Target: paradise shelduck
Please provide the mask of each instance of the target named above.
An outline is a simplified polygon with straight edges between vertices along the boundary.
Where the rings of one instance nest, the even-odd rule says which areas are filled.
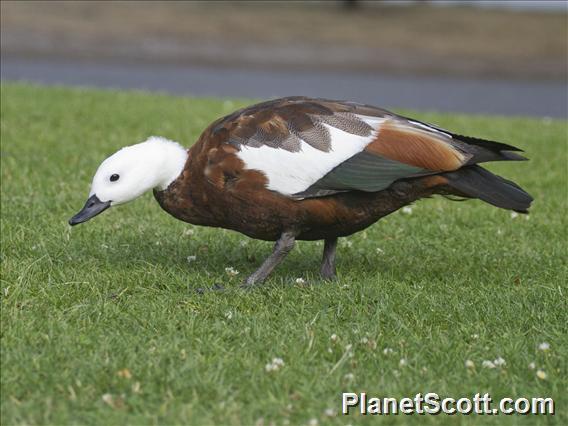
[[[292,249],[296,240],[325,240],[320,274],[327,279],[335,278],[335,253],[338,238],[363,230],[381,218],[419,199],[437,194],[479,199],[498,207],[525,213],[534,199],[516,184],[482,168],[477,163],[492,161],[525,160],[513,151],[522,150],[506,144],[461,135],[372,106],[351,102],[301,97],[289,97],[261,103],[239,110],[212,123],[188,151],[176,142],[153,136],[147,141],[121,149],[103,162],[93,178],[90,195],[83,209],[68,221],[72,226],[86,221],[110,207],[130,201],[152,188],[160,207],[176,218],[192,224],[231,229],[256,239],[276,241],[273,251],[259,268],[246,279],[244,287],[263,282]]]

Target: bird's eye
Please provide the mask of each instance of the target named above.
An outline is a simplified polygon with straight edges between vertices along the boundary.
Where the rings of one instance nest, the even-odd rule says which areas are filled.
[[[117,181],[120,177],[118,174],[112,174],[110,177],[110,181],[113,182]]]

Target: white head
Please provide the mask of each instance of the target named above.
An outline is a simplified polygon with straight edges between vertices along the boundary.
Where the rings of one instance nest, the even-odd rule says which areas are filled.
[[[83,209],[69,221],[71,225],[81,223],[93,217],[109,207],[128,202],[138,197],[147,191],[156,188],[162,190],[167,188],[181,173],[187,159],[187,151],[178,143],[159,137],[150,137],[144,142],[123,148],[102,162],[94,176],[89,197]]]

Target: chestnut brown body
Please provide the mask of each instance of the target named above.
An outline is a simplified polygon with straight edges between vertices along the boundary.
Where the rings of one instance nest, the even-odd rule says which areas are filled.
[[[347,236],[366,228],[385,216],[418,199],[445,192],[442,180],[433,183],[430,177],[418,178],[397,182],[388,189],[374,193],[359,192],[345,192],[314,199],[294,200],[260,186],[236,192],[233,184],[217,186],[203,178],[193,177],[188,173],[189,178],[176,180],[166,191],[156,191],[154,195],[162,208],[177,219],[197,225],[226,228],[240,232],[252,238],[270,241],[276,241],[285,230],[294,230],[298,232],[296,239],[303,240],[317,240]]]

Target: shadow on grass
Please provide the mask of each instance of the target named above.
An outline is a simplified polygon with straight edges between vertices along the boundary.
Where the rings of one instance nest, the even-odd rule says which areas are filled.
[[[186,273],[190,276],[208,277],[209,280],[222,282],[225,278],[225,268],[232,267],[240,271],[243,278],[257,269],[271,252],[272,243],[251,240],[245,249],[233,238],[228,241],[221,239],[214,242],[220,247],[208,247],[207,241],[199,240],[166,240],[157,245],[147,241],[141,245],[141,240],[145,240],[144,236],[123,235],[113,240],[114,248],[104,248],[82,245],[75,254],[77,258],[89,258],[97,264],[109,266],[118,269],[128,269],[138,265],[153,265],[165,270],[171,270],[175,274]],[[387,280],[397,282],[418,282],[427,279],[436,280],[451,276],[453,280],[467,281],[478,272],[473,261],[456,268],[454,264],[442,261],[440,253],[426,251],[422,248],[410,245],[405,248],[404,255],[376,256],[353,250],[352,254],[339,248],[337,268],[339,279],[357,277],[361,280]],[[269,281],[275,282],[286,281],[292,282],[300,277],[318,281],[322,247],[312,243],[302,242],[302,249],[293,251],[274,272]],[[197,259],[190,262],[186,259],[191,255],[196,255]],[[463,252],[466,257],[473,254]],[[80,262],[75,265],[82,268]]]

